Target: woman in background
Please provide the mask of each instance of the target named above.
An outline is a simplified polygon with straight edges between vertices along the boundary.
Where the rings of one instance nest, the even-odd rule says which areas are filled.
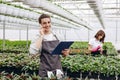
[[[103,48],[102,47],[104,42],[105,36],[105,32],[103,30],[99,30],[95,35],[94,38],[90,39],[89,43],[88,44],[88,48],[92,55],[103,54],[105,54],[103,52]]]

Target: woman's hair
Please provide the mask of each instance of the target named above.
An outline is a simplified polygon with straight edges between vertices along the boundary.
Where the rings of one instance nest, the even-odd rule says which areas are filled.
[[[103,36],[100,40],[100,42],[104,43],[105,33],[103,30],[99,30],[94,37],[97,39],[98,39],[98,37],[103,35]]]
[[[41,19],[45,18],[49,18],[51,17],[47,14],[41,14],[38,20],[40,25],[41,23]]]

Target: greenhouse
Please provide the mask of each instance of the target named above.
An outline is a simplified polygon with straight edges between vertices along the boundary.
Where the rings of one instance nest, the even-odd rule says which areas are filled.
[[[0,80],[120,80],[120,35],[119,37],[120,31],[120,19],[119,21],[120,15],[120,0],[0,0]]]

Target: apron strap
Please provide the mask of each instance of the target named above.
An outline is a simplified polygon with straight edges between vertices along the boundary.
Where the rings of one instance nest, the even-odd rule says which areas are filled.
[[[53,34],[56,39],[59,40],[55,34]]]

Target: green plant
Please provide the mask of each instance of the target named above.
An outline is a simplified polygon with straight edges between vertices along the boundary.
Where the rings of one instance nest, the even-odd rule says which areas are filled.
[[[105,50],[107,50],[109,48],[105,45],[104,44],[102,48]]]

